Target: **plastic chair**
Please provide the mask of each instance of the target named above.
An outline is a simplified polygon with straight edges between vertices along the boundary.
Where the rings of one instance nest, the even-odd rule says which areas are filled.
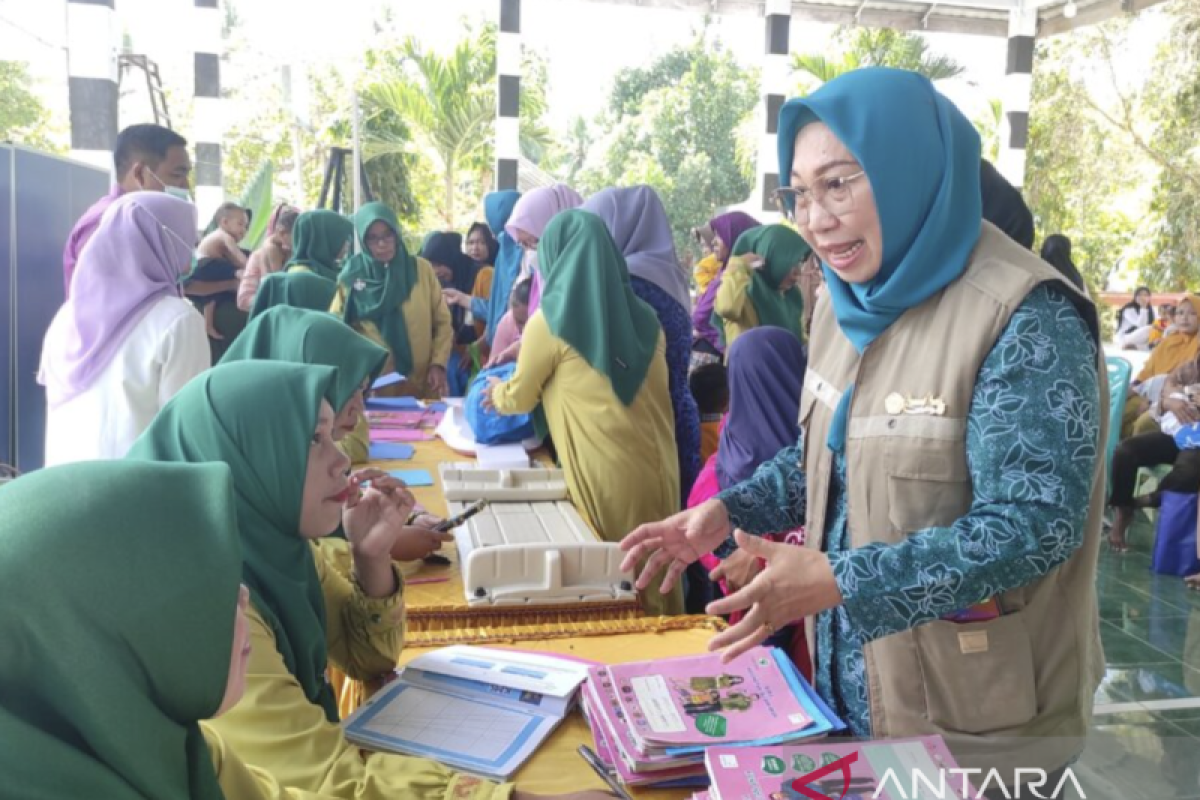
[[[1132,365],[1122,357],[1110,356],[1105,359],[1107,367],[1107,372],[1110,395],[1110,408],[1109,431],[1106,453],[1106,466],[1109,488],[1111,492],[1111,476],[1113,457],[1120,438],[1122,418],[1132,374]]]

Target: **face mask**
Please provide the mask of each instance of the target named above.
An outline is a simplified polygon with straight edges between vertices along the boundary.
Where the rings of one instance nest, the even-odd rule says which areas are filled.
[[[188,190],[166,184],[156,173],[147,167],[146,170],[163,188],[164,193],[170,196],[183,201],[191,203],[193,198]]]

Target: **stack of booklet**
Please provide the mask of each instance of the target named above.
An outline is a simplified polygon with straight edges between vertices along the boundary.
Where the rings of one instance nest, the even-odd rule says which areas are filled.
[[[402,669],[399,678],[382,689],[344,722],[346,739],[367,748],[426,757],[467,772],[495,779],[506,779],[519,768],[573,708],[580,685],[587,677],[587,666],[579,662],[527,652],[456,645],[419,656]]]
[[[708,783],[704,762],[706,749],[716,746],[740,747],[788,744],[821,736],[844,727],[781,650],[758,647],[723,665],[719,653],[588,668],[588,678],[583,691],[583,709],[595,741],[597,754],[625,785],[665,787],[701,786]]]

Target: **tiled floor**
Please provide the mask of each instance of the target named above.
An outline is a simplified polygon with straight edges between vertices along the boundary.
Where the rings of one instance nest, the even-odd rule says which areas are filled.
[[[1200,800],[1200,592],[1189,591],[1180,578],[1151,574],[1149,552],[1154,530],[1143,521],[1130,532],[1131,551],[1123,556],[1102,552],[1097,586],[1102,620],[1100,629],[1109,668],[1096,698],[1096,713],[1088,745],[1075,769],[1088,800]]]

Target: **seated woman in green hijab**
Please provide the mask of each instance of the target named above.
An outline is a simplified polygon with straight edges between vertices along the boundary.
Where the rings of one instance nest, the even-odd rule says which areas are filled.
[[[333,384],[331,401],[336,414],[333,427],[333,439],[354,463],[367,462],[369,453],[369,431],[364,410],[364,392],[378,376],[387,358],[387,352],[328,313],[285,307],[275,307],[255,318],[222,359],[222,364],[254,360],[264,360],[333,367],[337,370]],[[439,549],[442,543],[453,539],[452,534],[436,534],[430,529],[443,521],[423,514],[414,526],[405,527],[392,552],[393,560],[416,561]]]
[[[400,393],[428,397],[438,397],[449,393],[446,366],[452,350],[453,332],[450,313],[442,295],[441,286],[431,265],[425,259],[412,257],[405,248],[398,219],[389,206],[377,202],[364,205],[355,215],[354,223],[363,251],[348,260],[339,277],[336,297],[330,309],[361,333],[387,348],[391,356],[386,372],[396,371],[407,379],[399,387]]]
[[[285,272],[310,272],[332,282],[337,282],[339,270],[338,264],[348,253],[353,233],[353,225],[345,216],[329,210],[316,210],[303,213],[298,217],[293,230],[293,247],[292,256],[285,266]]]
[[[372,469],[347,476],[349,461],[333,442],[335,369],[276,362],[221,364],[188,384],[163,410],[131,451],[128,458],[164,462],[225,462],[233,470],[238,526],[243,544],[243,579],[252,594],[248,615],[252,646],[245,696],[238,705],[211,725],[244,760],[268,771],[284,786],[359,800],[408,797],[424,800],[505,800],[511,788],[461,774],[430,761],[383,753],[364,753],[345,739],[325,670],[331,660],[353,679],[376,679],[395,669],[404,632],[403,587],[389,554],[414,501],[400,483]],[[310,542],[330,534],[341,522],[354,560],[352,581],[314,557]]]
[[[223,464],[156,464],[106,460],[51,467],[0,487],[0,584],[23,602],[0,605],[0,741],[0,773],[26,797],[187,798],[194,800],[320,800],[311,792],[283,789],[267,772],[247,767],[203,721],[222,714],[238,702],[245,686],[250,644],[246,611],[250,595],[241,583],[242,561],[230,472]],[[79,535],[86,529],[104,530],[104,536]]]
[[[259,287],[250,314],[250,320],[276,306],[287,306],[317,311],[327,311],[332,303],[337,284],[313,273],[302,271],[274,273],[264,278]]]
[[[495,385],[489,399],[501,414],[529,413],[541,402],[564,470],[572,502],[601,538],[617,542],[636,526],[674,512],[680,505],[679,472],[664,334],[654,310],[634,294],[625,260],[600,216],[575,210],[559,213],[545,230],[538,247],[538,267],[545,281],[540,307],[526,323],[516,369],[508,382]],[[643,592],[642,603],[649,614],[682,614],[682,593]]]
[[[715,299],[714,313],[722,319],[727,348],[742,334],[757,327],[777,327],[787,330],[803,342],[804,304],[798,285],[802,266],[813,250],[798,233],[787,226],[777,224],[754,228],[742,234],[734,245],[730,261]]]

